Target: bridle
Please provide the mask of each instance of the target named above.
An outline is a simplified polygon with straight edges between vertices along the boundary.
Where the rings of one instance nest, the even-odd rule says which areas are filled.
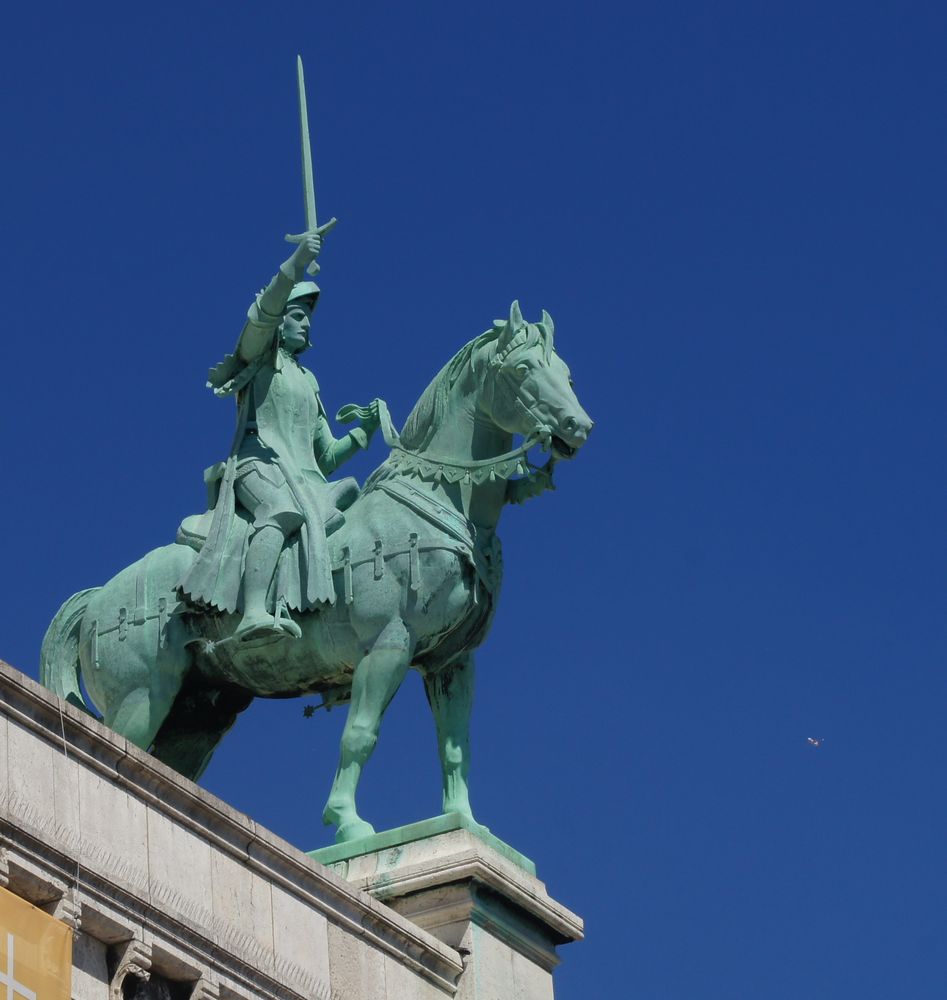
[[[505,357],[520,344],[513,343],[489,362],[497,377],[503,378],[512,390],[514,404],[532,426],[521,445],[505,453],[488,459],[461,461],[417,452],[405,447],[395,429],[386,404],[380,400],[378,406],[381,432],[386,443],[391,449],[393,462],[404,470],[413,472],[422,478],[440,482],[475,484],[508,479],[516,474],[529,475],[539,468],[528,461],[525,456],[537,444],[548,450],[553,434],[533,408],[537,401],[531,398],[524,402],[522,385],[502,368]]]

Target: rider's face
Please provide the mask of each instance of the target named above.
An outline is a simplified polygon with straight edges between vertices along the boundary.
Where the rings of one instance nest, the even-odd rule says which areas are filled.
[[[280,334],[281,342],[286,349],[292,353],[297,353],[305,349],[309,342],[308,335],[310,327],[311,305],[305,302],[297,302],[291,304],[286,310],[283,317]]]

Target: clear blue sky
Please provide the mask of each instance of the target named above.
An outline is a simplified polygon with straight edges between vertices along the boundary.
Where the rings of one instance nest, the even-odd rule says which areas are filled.
[[[329,406],[383,394],[400,420],[445,358],[519,298],[530,318],[547,308],[596,429],[583,455],[558,469],[559,491],[504,516],[506,579],[495,629],[480,655],[473,781],[479,819],[535,861],[552,894],[587,918],[588,941],[563,949],[558,998],[627,997],[637,1000],[933,1000],[947,995],[944,590],[944,371],[947,316],[947,10],[942,3],[507,3],[15,5],[6,11],[1,93],[5,412],[0,656],[35,676],[42,632],[61,601],[171,539],[180,518],[201,508],[203,468],[227,453],[233,410],[204,389],[205,370],[231,348],[249,300],[287,253],[282,234],[302,228],[294,79],[295,52],[307,61],[320,209],[341,219],[323,254],[323,290],[309,356]],[[304,849],[327,842],[318,820],[334,764],[342,713],[303,720],[301,701],[254,703],[204,777],[207,787]],[[363,812],[380,828],[435,814],[440,803],[435,746],[420,683],[411,676],[392,706],[362,789]],[[379,442],[355,470],[361,477],[384,456]]]

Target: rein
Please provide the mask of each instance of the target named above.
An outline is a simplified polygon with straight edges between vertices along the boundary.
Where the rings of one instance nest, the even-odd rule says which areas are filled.
[[[462,461],[421,454],[404,447],[394,426],[385,400],[377,400],[380,428],[384,440],[392,451],[391,462],[401,470],[416,473],[421,479],[430,479],[436,482],[446,481],[450,483],[480,484],[489,481],[506,480],[516,474],[528,475],[537,468],[524,458],[529,450],[538,444],[548,445],[552,432],[537,429],[528,436],[520,446],[501,455],[489,459]],[[340,422],[345,423],[367,414],[367,410],[350,404],[340,409],[335,418]]]

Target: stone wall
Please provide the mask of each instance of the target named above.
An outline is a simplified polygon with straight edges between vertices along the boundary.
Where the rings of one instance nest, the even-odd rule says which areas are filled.
[[[119,1000],[146,997],[150,980],[153,995],[194,1000],[382,1000],[429,1000],[455,996],[464,966],[461,953],[222,802],[0,661],[0,884],[75,927],[73,1000]]]

